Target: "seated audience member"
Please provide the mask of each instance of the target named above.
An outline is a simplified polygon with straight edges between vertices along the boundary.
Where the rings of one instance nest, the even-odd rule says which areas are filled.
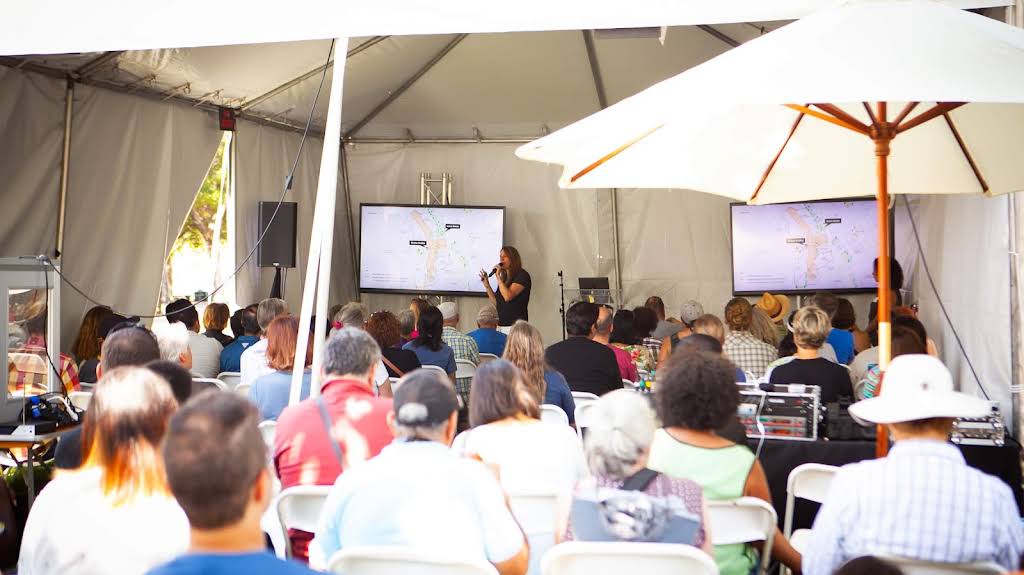
[[[240,308],[230,315],[229,324],[232,334],[232,341],[236,340],[239,336],[243,335],[242,317],[246,312],[248,308]]]
[[[833,327],[840,330],[848,331],[853,335],[855,354],[871,347],[871,343],[870,338],[867,333],[859,328],[857,324],[857,317],[855,309],[851,301],[846,298],[838,298],[838,309],[836,315],[832,321]]]
[[[766,343],[777,349],[780,339],[776,325],[763,310],[756,306],[752,306],[751,311],[752,316],[751,333],[755,338]]]
[[[853,394],[849,371],[844,367],[819,356],[819,351],[832,327],[829,319],[825,312],[815,306],[808,306],[798,310],[793,322],[793,330],[794,340],[797,350],[792,361],[774,368],[771,372],[770,383],[815,385],[820,387],[822,404],[837,402],[841,397],[852,398]]]
[[[456,367],[454,351],[444,343],[442,338],[443,328],[443,316],[439,309],[432,306],[420,313],[417,328],[417,338],[403,346],[403,349],[413,351],[419,359],[422,365],[432,365],[442,368],[454,382]],[[466,389],[466,396],[463,401],[468,400],[468,389]]]
[[[334,320],[337,315],[344,306],[343,304],[334,304],[329,307],[327,315],[328,321],[327,328],[328,336],[335,327],[344,327],[342,326],[336,326]]]
[[[642,343],[642,339],[639,335],[636,328],[636,321],[633,312],[627,309],[620,309],[613,315],[613,328],[609,338],[610,345],[627,353],[637,372],[644,371],[649,373],[655,369],[655,359]]]
[[[648,350],[653,358],[659,359],[662,345],[662,340],[653,337],[652,334],[657,325],[657,316],[651,309],[643,306],[638,306],[633,309],[634,319],[638,337],[640,337],[642,343]]]
[[[853,334],[849,331],[832,328],[828,335],[827,341],[835,351],[838,363],[846,365],[853,360],[855,353]],[[813,304],[824,311],[829,318],[830,324],[837,313],[839,308],[839,300],[834,294],[827,292],[818,292],[812,297]]]
[[[371,315],[366,326],[366,331],[374,338],[381,350],[381,357],[389,377],[401,377],[410,372],[421,367],[420,361],[414,352],[401,348],[400,324],[396,317],[389,311],[377,311]]]
[[[668,321],[666,318],[665,306],[662,298],[655,296],[651,296],[645,302],[644,306],[650,309],[655,313],[657,320],[655,328],[652,332],[652,337],[661,340],[684,329],[684,325]]]
[[[607,319],[611,317],[604,308],[589,302],[577,302],[566,311],[566,330],[569,337],[563,341],[550,345],[545,352],[545,358],[549,366],[563,375],[572,391],[593,393],[599,396],[613,390],[622,388],[622,381],[616,356],[611,348],[592,339],[596,332],[596,325],[603,309]]]
[[[665,362],[676,348],[681,340],[697,333],[711,336],[721,343],[725,342],[725,328],[721,320],[712,314],[704,314],[700,304],[692,300],[684,305],[681,315],[688,321],[686,329],[670,336],[662,342],[660,354],[657,359],[659,366]],[[701,315],[694,316],[699,311]]]
[[[903,306],[902,291],[904,280],[904,272],[899,262],[895,258],[890,258],[890,298],[891,306]],[[876,322],[878,299],[874,298],[869,307],[868,320],[869,324]],[[872,276],[878,284],[878,258],[874,258]]]
[[[95,388],[84,425],[83,441],[85,461],[81,469],[57,474],[38,495],[27,519],[20,550],[18,573],[25,575],[68,574],[141,574],[181,553],[187,548],[189,540],[187,518],[169,493],[159,449],[169,418],[177,406],[169,385],[150,370],[138,367],[121,367],[104,373]]]
[[[903,575],[903,571],[898,567],[892,563],[877,558],[872,556],[862,556],[848,561],[834,571],[834,575]]]
[[[193,365],[193,358],[191,350],[189,333],[184,324],[179,322],[165,325],[155,325],[153,332],[159,345],[161,359],[175,362],[192,371]]]
[[[429,308],[432,307],[428,300],[424,298],[417,297],[411,299],[409,309],[414,314],[414,326],[416,326],[411,334],[411,339],[415,339],[419,335],[418,330],[420,315]]]
[[[720,342],[710,336],[696,333],[681,340],[677,347],[678,353],[687,353],[702,352],[709,353],[722,357],[722,348]],[[739,445],[745,445],[747,437],[745,428],[737,415],[730,418],[726,425],[714,431],[717,435]],[[734,366],[738,383],[746,382],[745,375],[739,368]]]
[[[201,335],[217,340],[225,348],[233,342],[233,338],[225,334],[224,331],[228,325],[230,317],[230,311],[227,305],[222,303],[210,303],[206,308],[203,315],[203,324],[207,330]]]
[[[763,376],[769,364],[777,359],[777,349],[753,336],[750,331],[753,319],[753,315],[750,303],[745,298],[733,298],[727,305],[725,309],[725,320],[729,330],[723,345],[723,352],[736,366],[758,378]]]
[[[739,398],[738,388],[734,383],[734,366],[728,361],[710,353],[675,353],[659,372],[656,405],[658,416],[664,426],[655,432],[646,467],[672,477],[692,480],[701,486],[706,500],[721,501],[750,495],[771,503],[771,496],[764,470],[751,451],[744,445],[738,445],[718,435],[715,430],[722,428],[736,415]],[[748,575],[756,564],[755,554],[743,544],[715,546],[715,560],[722,575]],[[793,570],[800,570],[800,555],[776,529],[771,556]]]
[[[12,395],[40,395],[50,391],[49,380],[52,372],[48,358],[48,345],[46,337],[47,311],[44,303],[29,312],[33,314],[25,321],[24,326],[28,338],[20,345],[8,351],[8,393]],[[80,389],[79,371],[74,360],[69,354],[61,352],[59,356],[59,375],[64,388],[68,392]],[[20,354],[12,357],[11,352]]]
[[[97,369],[97,376],[123,366],[144,366],[160,360],[161,356],[157,341],[151,331],[141,327],[120,328],[103,335],[104,339],[100,354],[102,359]],[[54,457],[54,466],[59,469],[74,469],[81,466],[83,459],[82,433],[84,425],[64,434],[59,438]],[[189,385],[191,388],[191,377],[189,377]],[[122,318],[116,315],[111,318]]]
[[[260,341],[261,330],[256,318],[256,314],[247,309],[239,309],[232,318],[233,323],[237,320],[238,326],[232,328],[237,337],[226,346],[221,355],[221,363],[220,368],[221,372],[239,372],[241,368],[241,357],[245,350]]]
[[[895,358],[903,355],[926,354],[926,347],[922,342],[917,332],[910,328],[902,325],[893,325],[891,339],[891,357]],[[882,376],[880,366],[876,363],[870,365],[865,371],[863,377],[855,382],[854,389],[856,400],[868,399],[877,396],[877,392]]]
[[[469,416],[472,429],[459,433],[453,445],[455,451],[474,457],[500,470],[499,479],[506,491],[555,492],[568,499],[575,484],[586,474],[579,437],[570,426],[549,425],[540,421],[540,411],[535,391],[530,389],[521,371],[507,360],[499,359],[481,366],[474,377],[471,396]]]
[[[713,314],[704,314],[695,320],[693,324],[693,332],[710,336],[714,338],[724,345],[725,341],[725,326],[721,319]]]
[[[247,347],[240,356],[240,384],[251,384],[259,377],[274,372],[268,365],[266,354],[267,349],[266,330],[274,319],[279,316],[289,314],[287,305],[283,300],[276,298],[268,298],[259,303],[256,314],[257,320],[261,333],[261,340]]]
[[[490,562],[500,575],[524,575],[528,566],[529,549],[522,531],[509,509],[503,492],[492,471],[478,461],[456,454],[448,447],[456,433],[458,402],[451,383],[441,374],[431,370],[418,370],[406,376],[395,394],[393,411],[388,415],[397,439],[372,459],[343,473],[334,485],[321,513],[316,536],[316,546],[324,560],[343,548],[370,545],[396,545],[446,557]]]
[[[327,339],[324,351],[322,384],[319,398],[306,400],[294,406],[286,407],[278,418],[273,457],[282,489],[297,485],[330,485],[343,472],[378,454],[393,438],[386,419],[392,400],[373,396],[374,374],[380,362],[380,349],[369,334],[356,328],[346,326]],[[303,559],[307,556],[307,545],[313,534],[294,530],[290,533],[294,556]],[[331,419],[330,434],[323,419],[323,409]],[[337,449],[343,454],[344,462],[338,460]]]
[[[403,346],[414,339],[413,334],[415,331],[417,318],[416,317],[412,310],[407,309],[401,311],[397,316],[399,323],[399,328],[401,339],[401,345]]]
[[[498,330],[498,314],[494,304],[487,304],[479,309],[477,316],[477,329],[466,334],[475,341],[480,353],[489,353],[500,357],[504,352],[507,336]]]
[[[926,355],[906,355],[895,358],[888,368],[880,396],[851,405],[850,414],[862,420],[886,426],[895,443],[887,457],[842,466],[833,479],[827,496],[816,517],[804,558],[804,572],[810,575],[829,575],[847,560],[864,555],[892,555],[939,563],[995,562],[1008,571],[1017,571],[1024,548],[1024,532],[1010,487],[1000,480],[968,466],[958,447],[947,441],[956,417],[980,417],[990,412],[989,402],[954,390],[952,375],[939,360]]]
[[[352,327],[365,330],[370,317],[370,314],[367,306],[359,302],[350,302],[342,307],[335,317],[334,326],[332,334],[343,327]],[[381,387],[385,384],[390,374],[382,360],[378,363],[377,369],[374,371],[375,375],[374,389],[378,392]]]
[[[594,326],[594,330],[591,339],[608,347],[614,353],[619,371],[620,380],[638,381],[639,377],[638,371],[629,353],[618,347],[613,346],[610,341],[614,328],[614,320],[612,311],[610,307],[601,305],[599,311],[598,319]]]
[[[81,383],[93,383],[97,382],[96,368],[99,364],[99,355],[103,337],[99,335],[100,327],[105,319],[113,315],[109,307],[101,306],[94,306],[87,311],[83,319],[71,349],[72,354],[78,363],[79,379]]]
[[[651,473],[647,466],[651,443],[658,425],[655,414],[646,398],[627,390],[618,390],[609,393],[597,400],[593,408],[593,425],[588,427],[584,445],[585,456],[591,475],[583,480],[575,491],[580,494],[592,493],[597,489],[621,489],[626,482],[642,473]],[[700,519],[701,526],[692,545],[713,556],[713,552],[701,487],[693,481],[671,477],[654,471],[655,475],[642,491],[651,496],[673,498],[678,506]],[[569,508],[564,505],[560,511],[557,535],[562,540],[579,538],[574,532]]]
[[[453,302],[444,302],[437,306],[443,318],[442,341],[453,350],[455,359],[469,361],[476,365],[480,363],[479,352],[476,341],[472,338],[458,331],[457,327],[460,319],[457,305]],[[456,378],[455,383],[456,391],[463,399],[464,404],[468,405],[470,386],[473,378]]]
[[[284,408],[288,405],[291,391],[293,368],[296,362],[296,350],[299,327],[299,320],[292,315],[276,317],[267,328],[267,355],[268,365],[276,371],[256,379],[249,390],[248,397],[257,407],[262,420],[276,420]],[[308,366],[312,363],[312,342],[309,342],[303,364],[305,368],[303,373],[300,400],[309,397],[310,389],[311,372]]]
[[[661,349],[670,348],[668,352],[662,352],[658,357],[659,361],[667,357],[671,350],[671,347],[681,339],[690,336],[694,331],[694,322],[701,317],[705,315],[702,305],[698,302],[694,300],[687,300],[682,306],[680,315],[682,324],[682,328],[662,338]]]
[[[788,297],[784,295],[765,292],[754,306],[764,312],[773,324],[777,335],[777,342],[789,334],[786,324],[786,319],[790,312],[790,301]]]
[[[179,299],[167,305],[165,308],[168,324],[183,323],[188,330],[189,346],[192,356],[192,371],[197,377],[208,378],[214,378],[218,375],[220,367],[220,355],[224,347],[218,340],[199,334],[200,326],[198,313],[194,305],[185,299]]]
[[[192,395],[192,377],[189,371],[177,363],[164,360],[158,360],[145,364],[145,367],[166,381],[170,387],[175,399],[179,406],[184,404]]]
[[[850,365],[851,381],[857,382],[865,379],[872,367],[877,368],[879,360],[879,349],[877,345],[877,322],[868,327],[868,333],[872,346],[858,353],[854,360]],[[926,353],[937,358],[937,353],[933,353],[934,343],[928,336],[923,324],[914,317],[912,308],[900,307],[892,310],[891,322],[893,330],[897,327],[902,327],[912,330],[925,347]],[[906,353],[920,353],[916,351]]]
[[[150,571],[148,575],[212,575],[244,573],[253,575],[272,574],[299,575],[316,573],[299,564],[281,560],[266,551],[260,520],[273,497],[271,480],[266,465],[266,447],[258,428],[259,416],[254,407],[236,394],[207,392],[180,409],[171,420],[163,446],[163,459],[170,490],[188,518],[191,534],[188,552],[166,564]]]
[[[545,360],[543,343],[540,331],[527,322],[519,320],[511,327],[503,358],[510,362],[522,371],[528,386],[539,403],[558,406],[566,413],[570,424],[574,424],[575,403],[565,378],[558,372],[550,368]]]

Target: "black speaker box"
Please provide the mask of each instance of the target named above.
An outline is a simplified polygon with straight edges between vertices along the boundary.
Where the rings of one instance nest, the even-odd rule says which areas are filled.
[[[296,262],[297,202],[282,202],[275,216],[274,212],[278,202],[260,202],[258,212],[260,235],[269,227],[257,251],[257,266],[262,267],[276,267],[295,268]]]

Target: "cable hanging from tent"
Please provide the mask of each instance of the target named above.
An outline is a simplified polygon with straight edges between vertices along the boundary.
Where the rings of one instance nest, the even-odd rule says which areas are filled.
[[[938,303],[947,324],[952,332],[959,349],[967,364],[978,387],[987,400],[991,401],[991,398],[982,384],[973,364],[966,351],[963,343],[939,294],[925,256],[914,217],[910,209],[909,203],[905,194],[901,198],[910,222],[917,247],[919,256],[928,281]]]
[[[217,286],[206,295],[176,313],[195,308],[201,303],[208,301],[217,293],[223,289],[245,266],[256,252],[263,241],[279,211],[292,185],[295,172],[311,125],[318,100],[322,90],[329,66],[324,65],[319,84],[314,96],[294,160],[288,174],[285,179],[284,189],[266,226],[257,239],[254,246],[243,260],[221,285]],[[69,280],[47,255],[41,254],[37,256],[28,256],[46,264],[59,276],[62,281],[91,304],[108,308],[114,313],[127,317],[136,317],[140,319],[152,319],[166,317],[168,314],[138,314],[126,313],[118,311],[111,306],[98,302]],[[328,52],[326,61],[330,62],[336,40],[332,40]]]

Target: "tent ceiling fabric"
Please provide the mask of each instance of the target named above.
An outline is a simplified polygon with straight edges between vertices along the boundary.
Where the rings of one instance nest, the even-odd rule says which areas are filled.
[[[709,24],[796,19],[835,0],[708,0],[701,2],[679,2],[675,0],[634,0],[630,2],[594,2],[590,0],[522,0],[512,3],[481,2],[477,0],[376,0],[369,2],[336,2],[332,0],[294,0],[285,7],[265,0],[247,3],[245,9],[215,12],[206,0],[178,0],[170,10],[167,3],[118,0],[94,0],[90,2],[61,2],[58,8],[47,2],[11,2],[4,6],[5,29],[0,36],[0,55],[62,53],[264,43],[388,34],[399,35],[595,29],[650,26]],[[1012,4],[1009,0],[946,0],[957,7],[991,7]]]

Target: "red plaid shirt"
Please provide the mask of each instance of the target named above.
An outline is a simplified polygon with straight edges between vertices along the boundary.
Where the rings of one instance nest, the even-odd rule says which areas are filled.
[[[17,349],[8,351],[8,390],[10,394],[21,394],[26,391],[28,395],[37,395],[49,392],[48,379],[50,371],[46,354],[45,340],[39,336],[33,336],[24,345]],[[59,367],[61,380],[68,392],[80,389],[79,375],[77,366],[71,357],[64,353],[60,353]]]

